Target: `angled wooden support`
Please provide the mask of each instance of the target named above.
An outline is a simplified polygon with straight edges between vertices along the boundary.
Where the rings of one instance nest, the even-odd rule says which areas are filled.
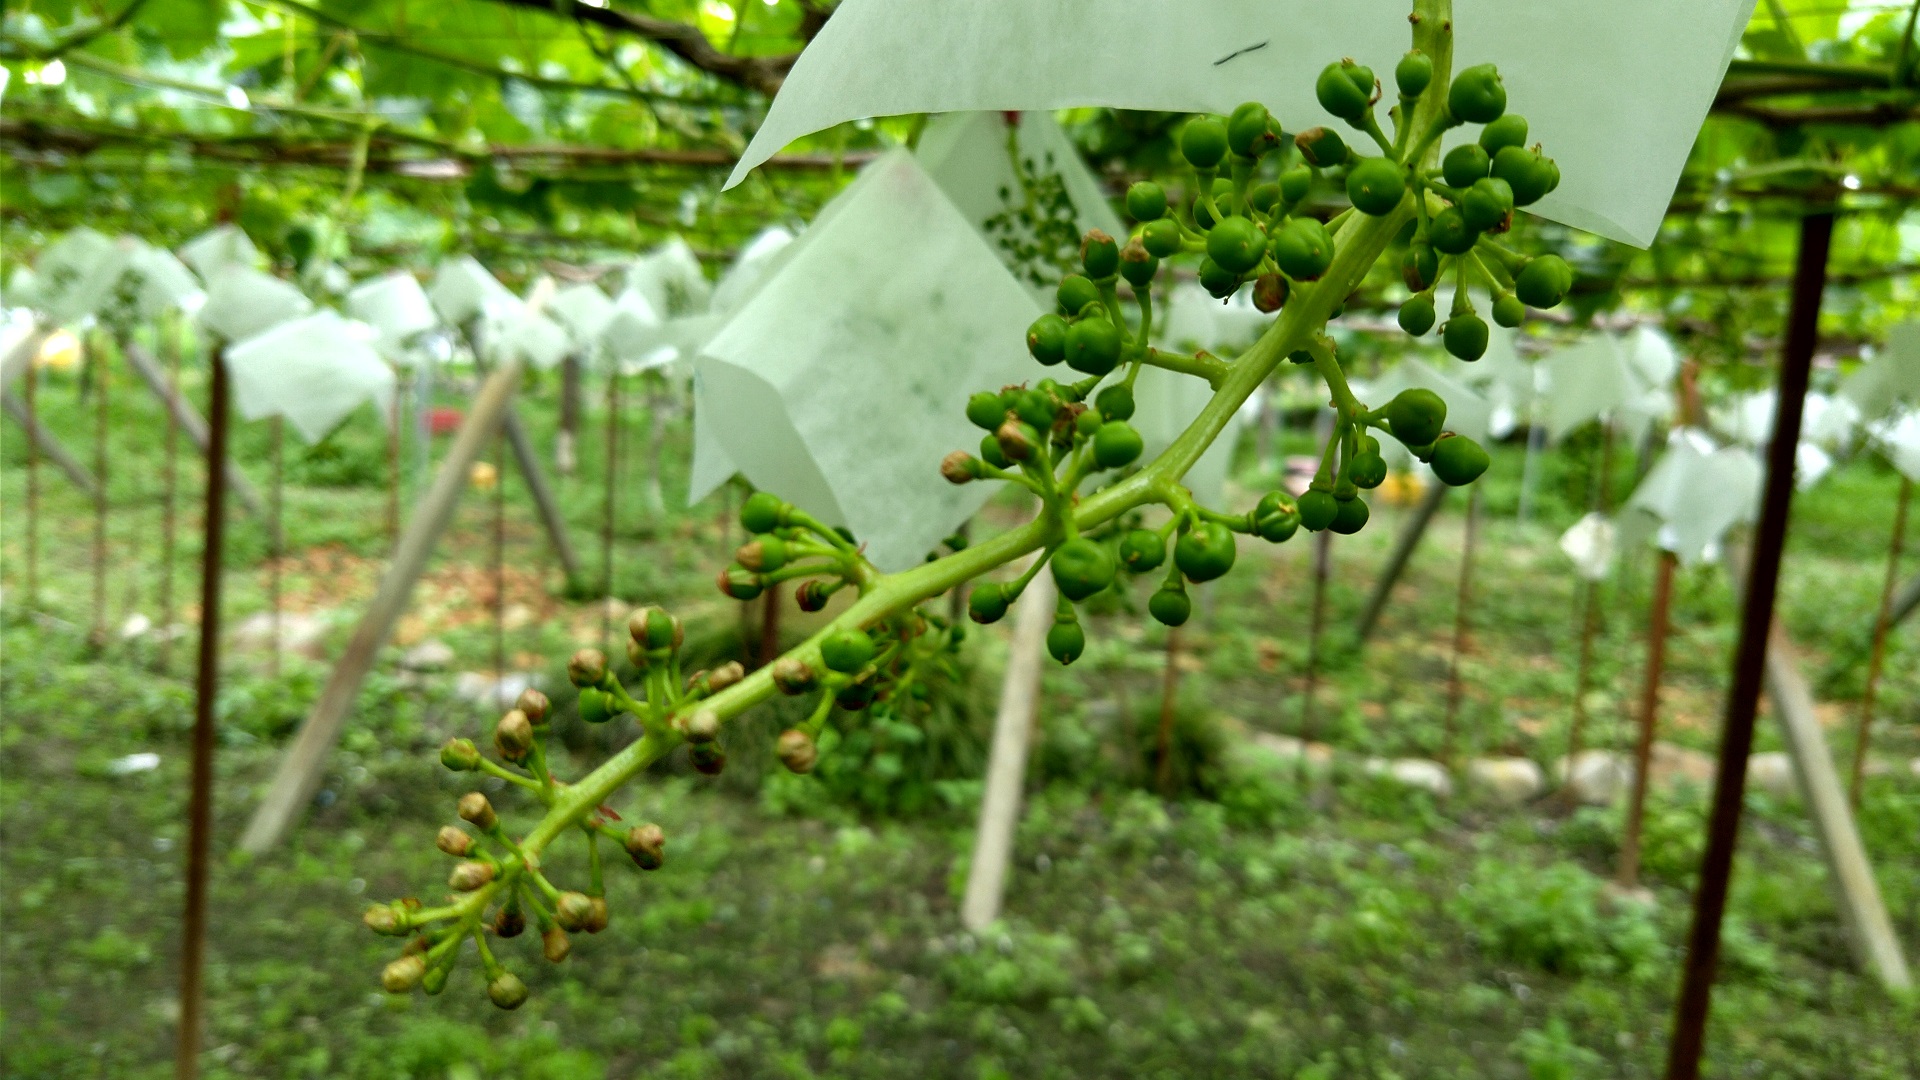
[[[519,419],[517,412],[509,405],[504,414],[502,426],[521,473],[532,496],[543,525],[570,586],[576,586],[584,580],[577,553],[571,543],[560,507],[538,459],[533,443]]]
[[[1817,720],[1813,695],[1797,663],[1794,647],[1777,621],[1773,626],[1766,661],[1766,685],[1773,717],[1779,727],[1811,817],[1850,949],[1860,967],[1891,991],[1911,990],[1911,977],[1848,804],[1847,796]]]
[[[489,374],[425,496],[403,534],[393,558],[346,651],[332,673],[276,773],[240,844],[244,850],[259,855],[282,842],[310,801],[324,773],[326,763],[366,677],[401,616],[441,534],[450,523],[474,465],[502,425],[523,369],[517,361],[498,366]]]
[[[38,419],[21,399],[9,390],[0,393],[0,406],[24,431],[42,455],[55,464],[89,500],[98,499],[98,486],[93,475]]]
[[[1916,575],[1899,588],[1893,599],[1888,612],[1887,626],[1891,628],[1898,625],[1920,607],[1920,575]]]
[[[961,913],[963,926],[977,933],[998,919],[1001,912],[1017,826],[1034,723],[1037,714],[1046,634],[1054,619],[1055,595],[1051,574],[1035,575],[1017,608],[987,768],[986,783]]]
[[[1436,480],[1423,495],[1413,514],[1402,527],[1388,561],[1375,585],[1357,629],[1357,640],[1363,644],[1375,629],[1393,590],[1446,496],[1448,487]]]
[[[191,404],[172,387],[162,365],[141,347],[132,341],[120,341],[120,347],[126,361],[152,393],[165,405],[175,422],[204,456],[209,450],[209,427]],[[226,462],[224,473],[228,487],[252,516],[268,523],[275,534],[272,539],[276,546],[281,543],[277,523],[272,522],[266,503],[234,461]]]

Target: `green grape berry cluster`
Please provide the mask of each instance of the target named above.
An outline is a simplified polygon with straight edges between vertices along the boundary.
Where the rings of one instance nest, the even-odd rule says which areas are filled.
[[[1012,483],[1038,500],[1032,520],[972,543],[957,535],[923,565],[885,575],[868,561],[855,537],[764,491],[746,499],[739,518],[751,536],[716,580],[723,595],[745,602],[790,582],[799,607],[814,612],[845,602],[819,632],[752,674],[735,664],[682,676],[680,623],[656,607],[633,614],[625,658],[639,680],[631,692],[597,649],[578,652],[567,666],[585,722],[632,718],[640,737],[570,784],[553,776],[545,750],[550,704],[532,691],[496,724],[491,757],[463,738],[446,744],[442,763],[519,787],[541,810],[537,823],[513,837],[484,793],[469,792],[438,845],[457,862],[444,904],[404,900],[370,909],[367,925],[410,942],[381,979],[390,991],[441,990],[464,941],[475,941],[492,1001],[512,1009],[527,991],[489,943],[537,927],[548,959],[565,958],[571,933],[601,929],[608,921],[599,843],[617,841],[641,870],[660,866],[665,834],[654,824],[620,828],[607,800],[643,769],[684,745],[695,768],[717,774],[727,762],[719,737],[725,723],[778,694],[815,697],[807,719],[777,735],[775,753],[788,770],[804,774],[816,768],[829,722],[908,721],[936,678],[952,672],[967,629],[929,603],[973,581],[967,614],[979,624],[1000,621],[1042,572],[1058,587],[1046,648],[1062,664],[1080,659],[1088,645],[1080,609],[1133,576],[1157,575],[1148,614],[1171,627],[1190,619],[1190,590],[1231,572],[1242,536],[1283,544],[1302,530],[1357,533],[1371,516],[1363,495],[1387,477],[1381,438],[1398,440],[1448,485],[1470,484],[1489,467],[1485,449],[1448,429],[1445,401],[1427,389],[1408,389],[1376,409],[1358,400],[1325,327],[1371,268],[1399,244],[1402,273],[1413,293],[1399,318],[1417,336],[1434,329],[1434,285],[1452,274],[1454,307],[1440,334],[1456,357],[1478,359],[1489,334],[1468,297],[1474,286],[1491,296],[1494,321],[1509,324],[1565,298],[1573,275],[1557,256],[1523,257],[1500,243],[1515,210],[1550,194],[1560,178],[1552,161],[1526,145],[1526,122],[1506,111],[1506,90],[1490,64],[1448,76],[1453,39],[1449,0],[1414,0],[1414,46],[1395,66],[1391,138],[1374,116],[1383,88],[1370,69],[1346,59],[1326,66],[1314,84],[1321,107],[1381,151],[1362,154],[1326,125],[1290,133],[1259,103],[1189,121],[1177,141],[1195,182],[1177,196],[1151,180],[1132,185],[1124,202],[1136,226],[1122,239],[1094,229],[1080,239],[1075,270],[1058,280],[1054,308],[1027,328],[1028,354],[1049,372],[1027,384],[983,390],[966,401],[966,418],[983,432],[977,447],[950,452],[939,467],[949,483]],[[1244,514],[1206,508],[1180,480],[1262,382],[1288,360],[1307,366],[1324,382],[1338,420],[1306,492],[1268,491]],[[1200,284],[1222,299],[1251,284],[1254,304],[1277,320],[1237,358],[1153,347],[1154,284],[1174,261],[1196,262]],[[1150,460],[1135,422],[1138,375],[1149,366],[1205,381],[1214,394],[1188,429]],[[560,838],[583,838],[590,868],[584,889],[562,890],[550,880],[541,858]],[[1308,200],[1332,181],[1353,206],[1322,222]],[[1479,124],[1478,139],[1437,154],[1446,131]],[[984,576],[1032,555],[1009,581]],[[1144,515],[1150,506],[1165,510],[1157,527]]]

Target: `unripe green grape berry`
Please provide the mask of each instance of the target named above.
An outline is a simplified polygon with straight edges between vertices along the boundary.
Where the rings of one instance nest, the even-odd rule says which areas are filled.
[[[1070,616],[1057,617],[1046,636],[1046,644],[1049,654],[1062,665],[1070,665],[1083,654],[1086,642],[1084,631],[1077,619]]]
[[[1491,306],[1492,320],[1499,326],[1509,329],[1519,327],[1526,319],[1526,305],[1513,292],[1503,292],[1495,298]]]
[[[877,691],[872,681],[864,680],[845,686],[835,694],[835,702],[840,708],[850,711],[858,711],[866,708],[875,698]]]
[[[1214,262],[1232,274],[1243,275],[1255,268],[1264,254],[1265,238],[1253,221],[1243,216],[1231,215],[1218,224],[1207,235],[1207,254]]]
[[[1527,206],[1537,201],[1551,191],[1558,181],[1558,168],[1534,150],[1516,146],[1509,146],[1501,149],[1493,158],[1492,175],[1506,181],[1510,185],[1515,206]]]
[[[1250,209],[1261,214],[1271,214],[1283,199],[1280,184],[1271,180],[1254,186],[1248,193],[1247,202]]]
[[[790,508],[787,503],[768,492],[755,492],[746,499],[740,512],[741,525],[749,532],[757,534],[770,532],[784,524]]]
[[[1387,473],[1387,466],[1382,456],[1376,452],[1363,452],[1356,455],[1349,471],[1349,477],[1357,488],[1368,490],[1376,488],[1385,480]]]
[[[1227,573],[1234,564],[1237,551],[1233,533],[1225,526],[1215,522],[1200,522],[1175,542],[1174,555],[1176,565],[1188,579],[1197,583],[1213,580]]]
[[[998,428],[984,436],[980,445],[980,458],[987,464],[999,469],[1007,469],[1012,463],[1001,449],[998,437]],[[1004,416],[1001,421],[1002,427],[1006,422]]]
[[[1333,521],[1337,511],[1336,500],[1330,492],[1319,488],[1311,488],[1297,499],[1301,526],[1311,531],[1320,531],[1326,529]]]
[[[1262,496],[1252,513],[1252,522],[1256,535],[1271,543],[1281,543],[1291,538],[1300,526],[1299,506],[1289,494],[1279,491],[1270,491]]]
[[[1403,281],[1412,292],[1423,292],[1431,289],[1439,274],[1439,254],[1430,243],[1417,239],[1410,243],[1402,259],[1401,269]]]
[[[1211,197],[1215,208],[1225,213],[1231,213],[1234,190],[1234,184],[1225,177],[1214,179],[1211,188]],[[1208,208],[1204,199],[1196,194],[1192,208],[1192,217],[1196,227],[1202,230],[1210,229],[1217,223],[1213,214]]]
[[[1179,143],[1182,156],[1196,169],[1213,169],[1224,159],[1228,149],[1228,127],[1216,117],[1202,116],[1192,119],[1181,132]]]
[[[1410,296],[1401,306],[1398,313],[1398,322],[1402,329],[1414,337],[1423,336],[1433,328],[1437,316],[1432,294],[1421,292]]]
[[[450,965],[430,967],[421,980],[421,990],[428,995],[437,995],[444,991],[450,976]]]
[[[585,723],[596,724],[607,722],[614,714],[610,695],[603,691],[589,688],[580,691],[578,699],[578,711],[581,718]]]
[[[822,661],[829,670],[845,674],[856,673],[871,662],[877,651],[877,647],[870,635],[858,628],[848,627],[831,634],[822,642],[821,651]]]
[[[721,570],[717,576],[717,584],[720,591],[727,597],[744,602],[755,599],[763,592],[764,588],[757,575],[741,566],[730,566]]]
[[[1296,204],[1303,200],[1310,192],[1313,176],[1311,170],[1303,166],[1297,166],[1283,172],[1280,176],[1278,183],[1282,200],[1289,204]]]
[[[1285,304],[1290,294],[1290,287],[1286,278],[1278,273],[1262,273],[1256,280],[1253,295],[1255,309],[1265,314],[1271,314],[1281,309]]]
[[[1573,276],[1571,268],[1559,255],[1547,254],[1529,260],[1515,277],[1515,293],[1520,301],[1529,306],[1546,309],[1554,307],[1563,301],[1572,284]]]
[[[1359,532],[1366,524],[1370,516],[1368,505],[1362,500],[1357,497],[1343,500],[1335,498],[1336,512],[1333,520],[1328,527],[1332,531],[1338,534],[1349,535]]]
[[[1323,225],[1315,219],[1297,217],[1288,220],[1273,236],[1271,252],[1276,264],[1283,273],[1296,280],[1309,281],[1318,279],[1332,263],[1334,252],[1333,241]]]
[[[1072,325],[1067,339],[1066,362],[1074,370],[1093,375],[1106,375],[1118,364],[1123,346],[1121,334],[1112,322],[1103,317],[1088,317]]]
[[[1203,257],[1198,272],[1199,282],[1208,293],[1216,299],[1224,299],[1232,295],[1238,288],[1242,280],[1242,276],[1222,266],[1209,257]]]
[[[1463,219],[1469,228],[1479,232],[1489,231],[1506,222],[1514,207],[1511,188],[1505,181],[1495,177],[1483,177],[1475,182],[1462,196],[1459,206]]]
[[[1308,165],[1323,168],[1335,167],[1345,162],[1349,155],[1348,148],[1338,133],[1328,128],[1317,126],[1295,135],[1295,143]]]
[[[1447,152],[1442,161],[1442,176],[1448,186],[1461,189],[1469,187],[1477,180],[1488,175],[1491,165],[1490,153],[1476,143],[1463,143]]]
[[[1086,307],[1100,302],[1100,293],[1093,281],[1084,275],[1072,274],[1063,278],[1057,287],[1056,298],[1061,314],[1071,317],[1078,316]]]
[[[1145,250],[1154,257],[1163,259],[1179,253],[1182,249],[1182,231],[1179,223],[1171,218],[1162,218],[1148,224],[1142,231],[1140,239]]]
[[[497,1007],[509,1011],[519,1008],[528,998],[528,991],[523,981],[511,972],[502,972],[490,981],[488,987],[488,998]]]
[[[1443,344],[1451,355],[1468,362],[1477,361],[1485,352],[1488,346],[1490,333],[1487,323],[1476,314],[1466,312],[1451,316],[1442,329]]]
[[[1040,431],[1052,427],[1061,406],[1051,393],[1037,387],[1016,392],[1014,399],[1014,414],[1022,421]]]
[[[1130,241],[1121,251],[1119,271],[1121,277],[1138,290],[1148,285],[1158,273],[1159,260],[1147,251],[1141,240],[1137,238]]]
[[[1041,316],[1030,325],[1027,334],[1027,344],[1030,354],[1043,365],[1051,366],[1064,360],[1069,325],[1060,315],[1050,313]]]
[[[1448,206],[1433,215],[1429,224],[1428,237],[1434,248],[1442,254],[1459,255],[1471,250],[1480,234],[1467,224],[1460,210],[1453,206]]]
[[[753,540],[737,549],[734,559],[741,565],[757,573],[770,573],[783,567],[788,560],[788,549],[786,543],[776,534],[766,534]],[[647,631],[642,626],[642,636]],[[660,646],[642,646],[656,648]]]
[[[1463,486],[1471,483],[1484,473],[1490,464],[1489,454],[1478,443],[1467,437],[1449,433],[1440,437],[1433,447],[1430,464],[1436,476],[1449,486]]]
[[[1400,441],[1409,447],[1422,446],[1432,442],[1443,430],[1447,411],[1446,403],[1432,390],[1417,387],[1403,390],[1391,400],[1385,410],[1388,430]]]
[[[441,749],[440,760],[445,767],[453,771],[471,771],[479,768],[480,754],[473,741],[462,738],[448,739]]]
[[[1315,95],[1322,108],[1332,115],[1348,121],[1356,121],[1369,109],[1372,85],[1371,72],[1367,73],[1366,86],[1361,85],[1356,73],[1367,70],[1349,62],[1343,61],[1330,64],[1322,70],[1315,83]]]
[[[1507,146],[1521,147],[1526,143],[1529,125],[1525,118],[1517,114],[1508,113],[1485,125],[1479,136],[1478,143],[1489,156],[1494,155]]]
[[[1433,72],[1433,61],[1417,48],[1405,54],[1396,65],[1394,74],[1397,87],[1402,96],[1412,98],[1420,96],[1431,83]]]
[[[1095,434],[1103,423],[1104,419],[1095,408],[1087,408],[1074,415],[1073,422],[1076,433],[1081,437],[1090,438]]]
[[[1077,538],[1063,543],[1053,554],[1049,566],[1059,590],[1068,600],[1076,602],[1082,601],[1105,589],[1113,581],[1116,571],[1114,561],[1104,546],[1084,538]]]
[[[1147,223],[1159,220],[1164,217],[1168,208],[1168,200],[1165,190],[1158,184],[1151,181],[1139,181],[1130,186],[1126,195],[1126,206],[1129,214],[1136,222]]]
[[[973,587],[969,597],[969,616],[974,622],[985,625],[994,623],[1003,618],[1009,608],[1009,600],[1003,585],[993,582],[986,582]]]
[[[1473,124],[1487,124],[1497,120],[1506,110],[1507,94],[1502,80],[1494,64],[1472,65],[1456,75],[1449,90],[1448,103],[1449,110],[1456,119]]]
[[[990,431],[997,429],[1005,418],[1006,408],[999,393],[980,392],[969,396],[966,408],[967,419],[975,426]],[[1061,338],[1062,359],[1064,356],[1064,332]],[[1033,339],[1033,332],[1030,328],[1029,335],[1030,346]],[[1045,316],[1042,318],[1059,318],[1056,316]]]
[[[555,902],[555,921],[564,929],[570,932],[577,932],[583,929],[591,912],[590,898],[584,894],[576,891],[561,892]]]
[[[1271,114],[1265,106],[1257,102],[1247,102],[1236,108],[1229,117],[1227,124],[1228,148],[1235,154],[1245,158],[1256,158],[1278,146],[1278,136],[1274,133]]]
[[[1096,228],[1088,231],[1082,238],[1080,254],[1083,268],[1088,276],[1095,279],[1111,277],[1118,271],[1119,247],[1115,239],[1104,231]]]
[[[1169,627],[1178,627],[1187,622],[1191,614],[1191,601],[1183,589],[1171,587],[1161,587],[1150,596],[1148,604],[1149,613],[1158,622]]]
[[[1139,432],[1123,421],[1109,421],[1101,425],[1093,437],[1093,455],[1100,468],[1120,468],[1130,464],[1139,458],[1144,448],[1144,442]]]
[[[1346,184],[1348,196],[1357,210],[1372,216],[1384,216],[1394,210],[1406,196],[1406,181],[1404,170],[1396,163],[1385,158],[1367,158],[1354,165],[1348,174]]]
[[[1124,421],[1131,418],[1135,410],[1134,398],[1130,388],[1120,383],[1102,389],[1096,397],[1096,406],[1102,416],[1111,420]]]
[[[1145,529],[1132,529],[1123,535],[1118,546],[1120,564],[1131,573],[1138,574],[1149,572],[1158,568],[1164,561],[1166,544],[1164,538],[1154,531]]]

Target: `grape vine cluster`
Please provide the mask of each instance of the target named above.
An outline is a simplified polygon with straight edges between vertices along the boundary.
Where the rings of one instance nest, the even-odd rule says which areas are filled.
[[[775,694],[817,695],[807,719],[777,736],[776,755],[791,772],[811,772],[836,709],[850,719],[925,699],[931,678],[951,669],[967,628],[921,605],[1024,555],[1035,556],[1011,581],[979,581],[967,605],[973,622],[997,622],[1044,571],[1059,588],[1046,648],[1061,663],[1073,663],[1087,648],[1078,608],[1128,575],[1162,574],[1147,606],[1153,619],[1179,627],[1192,613],[1188,590],[1231,571],[1240,533],[1281,544],[1301,530],[1355,533],[1369,521],[1363,493],[1387,476],[1376,429],[1401,442],[1447,485],[1469,485],[1489,467],[1485,449],[1446,428],[1446,403],[1427,389],[1407,389],[1377,409],[1354,397],[1325,324],[1400,233],[1402,275],[1412,293],[1398,318],[1417,337],[1435,329],[1437,284],[1452,280],[1452,307],[1439,337],[1464,362],[1484,355],[1490,331],[1471,301],[1474,288],[1488,295],[1494,322],[1510,326],[1566,297],[1573,273],[1557,255],[1525,256],[1501,244],[1515,209],[1535,203],[1558,185],[1558,168],[1527,142],[1526,121],[1506,112],[1506,91],[1493,65],[1470,67],[1448,80],[1452,35],[1448,0],[1414,0],[1414,49],[1395,65],[1391,139],[1374,118],[1382,87],[1370,70],[1348,59],[1328,65],[1315,82],[1320,105],[1378,147],[1379,157],[1356,152],[1324,125],[1290,134],[1258,103],[1188,122],[1177,144],[1197,183],[1177,200],[1153,181],[1132,185],[1125,203],[1137,226],[1124,242],[1095,229],[1081,238],[1077,272],[1058,280],[1055,311],[1036,319],[1025,336],[1031,357],[1058,375],[971,396],[965,415],[985,432],[976,450],[949,453],[939,470],[953,484],[995,481],[1024,487],[1041,505],[1032,521],[970,545],[959,535],[922,567],[881,575],[851,535],[764,491],[746,499],[739,517],[751,536],[716,582],[722,594],[746,602],[789,582],[800,608],[817,612],[845,593],[852,601],[813,637],[753,674],[734,663],[682,676],[680,622],[656,607],[632,615],[625,658],[638,681],[632,691],[598,650],[580,650],[567,665],[582,719],[595,724],[630,716],[640,737],[571,784],[554,777],[546,755],[550,702],[531,690],[495,724],[491,757],[463,738],[442,747],[442,763],[517,786],[540,805],[540,821],[514,839],[483,792],[468,792],[436,844],[457,861],[442,905],[406,899],[370,908],[366,925],[409,942],[381,977],[388,991],[442,991],[463,942],[474,941],[494,1004],[518,1008],[528,991],[489,945],[537,927],[548,960],[565,959],[572,935],[608,925],[600,845],[616,842],[643,871],[662,865],[666,834],[655,824],[623,826],[605,800],[643,769],[684,744],[696,769],[717,774],[727,763],[720,736],[725,723]],[[1311,366],[1329,390],[1337,424],[1307,492],[1268,491],[1243,515],[1203,507],[1179,479],[1264,378],[1286,359]],[[1152,347],[1153,285],[1171,260],[1196,257],[1201,285],[1223,299],[1251,282],[1255,306],[1279,317],[1260,341],[1236,359]],[[1216,394],[1187,431],[1149,463],[1134,418],[1137,375],[1149,365],[1205,380]],[[583,838],[589,864],[584,888],[563,891],[542,866],[544,852],[563,836]],[[1324,223],[1308,213],[1307,198],[1322,178],[1341,181],[1353,206]],[[1435,153],[1447,130],[1479,124],[1478,139]],[[1154,504],[1169,511],[1164,524],[1148,528],[1139,512]]]

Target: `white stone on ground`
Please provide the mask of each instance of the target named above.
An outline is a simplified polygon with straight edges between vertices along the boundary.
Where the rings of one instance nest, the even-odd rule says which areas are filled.
[[[1467,780],[1473,788],[1486,792],[1499,801],[1511,805],[1523,803],[1537,797],[1545,788],[1545,777],[1539,765],[1530,759],[1522,757],[1477,758],[1467,765]]]
[[[404,654],[400,662],[402,668],[409,671],[425,672],[445,670],[455,659],[455,654],[452,648],[438,639],[431,638],[419,643]]]
[[[1777,798],[1787,798],[1797,794],[1798,784],[1789,754],[1779,751],[1772,751],[1750,755],[1747,768],[1747,782],[1749,786],[1764,791]]]
[[[1570,769],[1568,759],[1562,758],[1552,771],[1580,802],[1591,805],[1608,805],[1621,798],[1631,785],[1633,769],[1630,761],[1622,754],[1605,750],[1584,750],[1573,758]]]

